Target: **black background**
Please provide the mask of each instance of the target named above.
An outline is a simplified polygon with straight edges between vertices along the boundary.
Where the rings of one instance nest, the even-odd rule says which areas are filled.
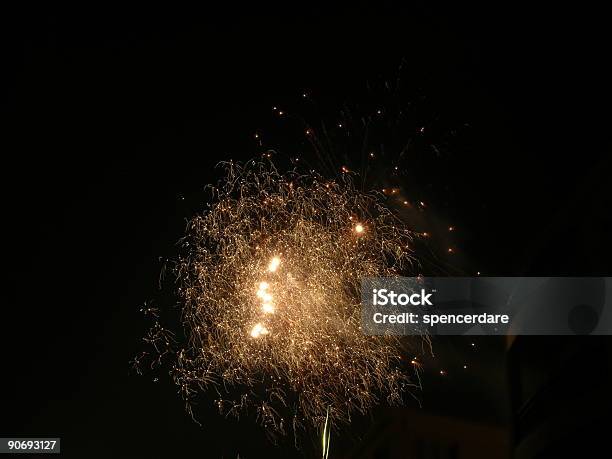
[[[607,226],[610,208],[608,171],[607,32],[602,13],[585,7],[538,6],[513,2],[484,6],[379,3],[375,6],[353,2],[334,6],[307,4],[212,7],[33,7],[2,12],[2,216],[4,267],[2,297],[2,398],[0,433],[17,436],[62,436],[66,453],[82,457],[134,457],[139,449],[144,457],[188,457],[233,457],[267,447],[260,433],[227,425],[215,416],[204,419],[208,429],[202,430],[185,415],[180,400],[168,382],[128,376],[128,361],[138,350],[146,326],[138,310],[145,301],[160,297],[155,288],[162,258],[170,254],[192,209],[181,200],[217,178],[212,168],[221,159],[252,157],[252,134],[271,106],[293,98],[305,88],[325,101],[339,99],[371,78],[392,72],[403,57],[438,108],[472,125],[473,149],[452,163],[456,205],[448,217],[466,233],[461,250],[472,265],[494,275],[609,275]],[[108,443],[85,455],[81,452],[101,435],[114,436],[116,444]]]

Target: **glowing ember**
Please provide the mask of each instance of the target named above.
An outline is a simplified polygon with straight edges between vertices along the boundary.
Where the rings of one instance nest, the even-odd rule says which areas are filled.
[[[275,272],[280,264],[280,260],[278,257],[274,257],[270,262],[268,268],[269,271],[271,272]]]
[[[259,323],[255,325],[251,331],[250,335],[254,338],[257,338],[262,335],[268,334],[268,330],[262,325]]]

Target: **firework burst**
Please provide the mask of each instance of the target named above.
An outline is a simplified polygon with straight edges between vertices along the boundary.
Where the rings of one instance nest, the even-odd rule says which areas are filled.
[[[218,394],[216,402],[221,413],[239,416],[246,412],[256,412],[257,419],[269,430],[282,432],[304,426],[319,427],[326,418],[331,426],[348,421],[355,412],[365,413],[381,399],[393,405],[401,402],[402,393],[411,383],[402,367],[400,345],[396,337],[364,336],[360,323],[360,280],[367,276],[391,276],[415,270],[411,251],[412,234],[383,203],[382,195],[357,192],[347,174],[334,182],[312,173],[279,173],[271,163],[252,161],[243,166],[227,162],[225,178],[213,190],[213,202],[208,211],[191,219],[183,242],[184,254],[177,262],[176,271],[186,345],[174,351],[173,376],[188,404],[202,391],[212,390]],[[160,342],[159,331],[164,329],[157,325],[149,337],[150,342]]]

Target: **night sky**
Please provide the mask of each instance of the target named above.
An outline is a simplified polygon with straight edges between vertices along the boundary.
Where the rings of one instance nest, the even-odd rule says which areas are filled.
[[[308,3],[281,6],[173,7],[32,7],[0,13],[2,39],[1,132],[4,267],[2,303],[2,405],[0,412],[0,436],[61,436],[66,457],[237,457],[300,457],[289,442],[275,449],[250,422],[225,421],[203,406],[203,429],[190,420],[174,387],[163,374],[131,375],[128,362],[139,350],[146,325],[139,310],[146,301],[171,305],[171,295],[156,288],[163,260],[173,255],[187,218],[201,207],[203,186],[219,179],[213,167],[223,159],[249,159],[257,152],[251,137],[270,116],[271,106],[289,104],[306,89],[326,107],[338,107],[371,80],[392,76],[402,58],[408,64],[411,84],[419,87],[442,118],[457,120],[470,125],[469,146],[455,153],[441,169],[424,170],[423,182],[434,184],[440,214],[460,230],[456,242],[466,267],[492,275],[610,275],[608,226],[610,214],[608,76],[604,73],[609,54],[603,15],[595,11],[537,7],[528,2],[484,7],[458,5],[449,9],[422,1],[411,4],[349,2],[332,7]],[[509,423],[503,362],[503,343],[482,341],[483,355],[472,358],[477,369],[446,387],[432,377],[424,380],[423,409],[498,423]],[[442,342],[440,356],[451,363],[467,342]],[[485,385],[493,395],[478,395]]]

